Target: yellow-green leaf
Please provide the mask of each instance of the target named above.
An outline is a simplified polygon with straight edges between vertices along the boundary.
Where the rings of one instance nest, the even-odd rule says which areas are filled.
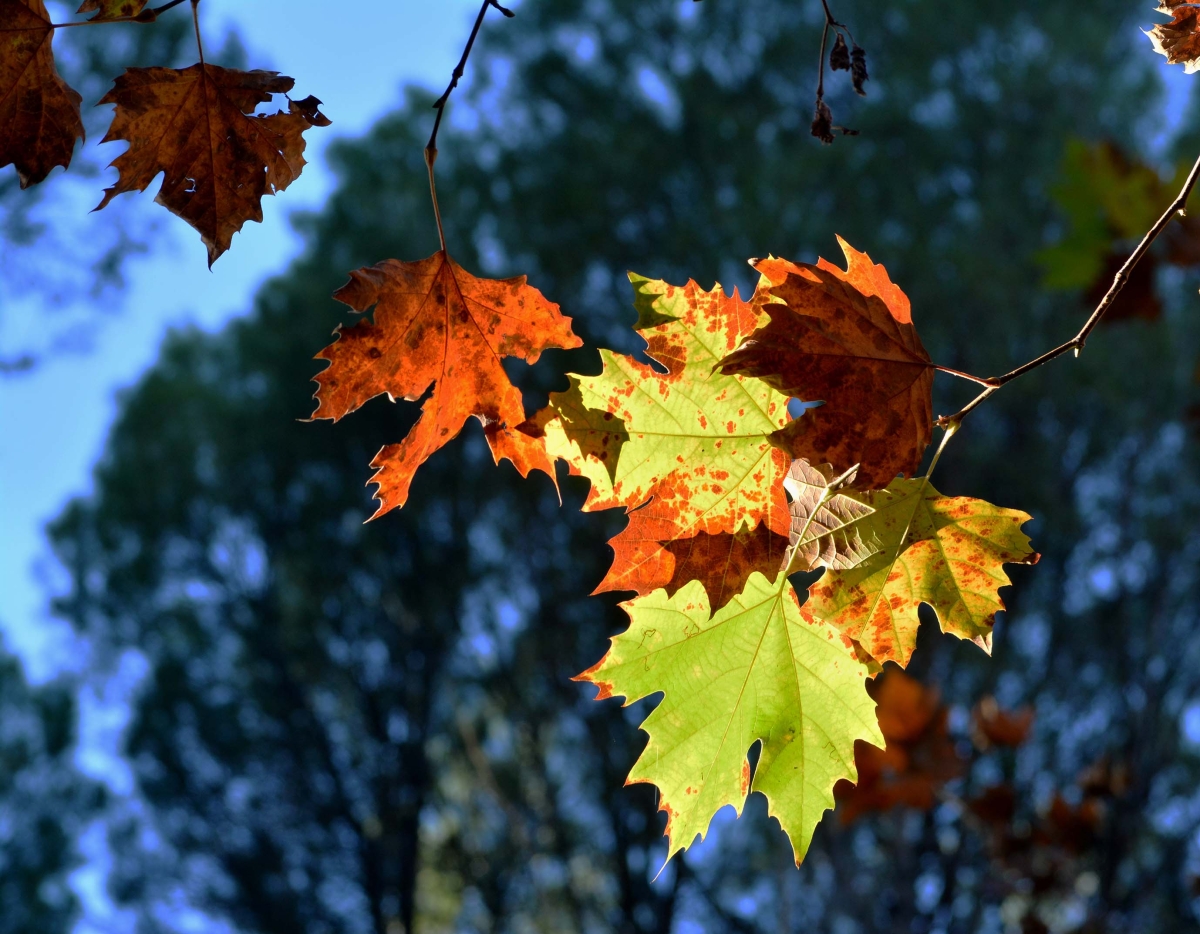
[[[1032,517],[1023,512],[999,507],[978,499],[942,496],[926,479],[897,479],[885,490],[853,495],[875,512],[858,523],[861,535],[873,534],[883,547],[881,553],[853,569],[827,571],[811,588],[808,606],[815,615],[830,622],[877,660],[907,665],[916,643],[919,605],[925,602],[935,609],[943,631],[974,642],[990,653],[993,619],[1005,607],[997,591],[1011,582],[1001,566],[1005,563],[1033,564],[1038,560],[1020,526]]]
[[[834,802],[832,788],[839,779],[856,780],[854,741],[863,740],[883,746],[873,701],[864,690],[868,669],[834,627],[805,615],[784,576],[772,582],[757,572],[750,577],[744,591],[711,617],[706,589],[694,580],[669,599],[663,589],[623,604],[631,619],[629,630],[614,638],[606,657],[578,678],[598,684],[601,697],[623,695],[629,703],[662,691],[665,697],[641,726],[649,735],[649,744],[630,772],[629,781],[654,783],[661,791],[660,808],[668,814],[669,857],[704,835],[714,814],[727,804],[740,813],[749,790],[765,793],[770,811],[790,837],[797,864],[805,854],[817,823]],[[760,741],[761,752],[752,782],[747,752]]]

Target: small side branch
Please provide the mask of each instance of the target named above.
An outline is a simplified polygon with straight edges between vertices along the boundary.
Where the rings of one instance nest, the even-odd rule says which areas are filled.
[[[1115,275],[1111,285],[1078,333],[1066,342],[1001,376],[980,381],[987,387],[954,415],[939,417],[937,424],[942,428],[957,427],[963,418],[1006,384],[1070,351],[1077,357],[1083,349],[1090,334],[1126,285],[1134,268],[1174,217],[1184,215],[1186,204],[1200,176],[1200,157],[1198,157],[1177,196],[1148,231]]]
[[[441,251],[445,252],[446,246],[444,232],[436,191],[434,167],[438,151],[436,145],[437,137],[449,97],[465,73],[465,67],[477,36],[489,7],[493,7],[507,17],[512,18],[515,14],[495,0],[483,0],[478,14],[460,59],[453,71],[451,79],[445,91],[432,106],[437,112],[429,140],[424,152],[429,178],[430,190],[438,231]]]

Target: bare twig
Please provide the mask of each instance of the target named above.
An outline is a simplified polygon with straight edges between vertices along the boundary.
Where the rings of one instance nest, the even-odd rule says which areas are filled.
[[[1148,251],[1150,247],[1175,216],[1184,216],[1186,203],[1200,176],[1200,157],[1198,157],[1177,196],[1145,235],[1116,274],[1110,287],[1078,333],[1066,342],[1001,376],[984,379],[972,378],[987,387],[954,415],[939,417],[937,424],[942,428],[957,427],[963,418],[1006,384],[1070,351],[1078,357],[1091,333],[1127,283],[1133,269]]]
[[[436,191],[434,172],[434,165],[437,155],[436,140],[447,102],[451,94],[464,74],[466,64],[483,21],[489,7],[493,7],[507,17],[512,18],[515,14],[495,0],[483,0],[479,11],[461,57],[454,70],[449,84],[444,92],[432,106],[437,112],[431,134],[424,153],[429,178],[430,190],[438,231],[441,250],[445,252],[446,246],[444,232]]]

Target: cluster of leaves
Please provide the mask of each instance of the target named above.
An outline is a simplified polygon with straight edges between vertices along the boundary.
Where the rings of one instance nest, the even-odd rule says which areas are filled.
[[[115,105],[114,119],[102,142],[125,140],[130,147],[111,164],[120,171],[117,183],[106,189],[97,209],[103,208],[119,193],[144,190],[160,172],[165,176],[156,200],[196,229],[207,247],[209,266],[229,248],[233,236],[247,220],[262,221],[261,197],[286,189],[299,175],[305,163],[303,133],[313,126],[329,125],[315,96],[288,102],[286,111],[258,114],[255,108],[292,89],[294,80],[270,71],[229,69],[205,63],[196,8],[200,0],[191,0],[200,61],[185,69],[158,67],[127,69],[98,103]],[[95,13],[90,20],[54,25],[43,0],[0,0],[0,167],[14,164],[23,188],[43,181],[55,166],[69,167],[77,140],[84,138],[80,96],[57,72],[52,47],[55,31],[62,27],[123,22],[151,23],[181,0],[150,8],[147,0],[85,0],[77,13]]]
[[[524,476],[535,467],[553,478],[556,459],[591,483],[584,511],[623,508],[629,524],[612,542],[614,563],[598,589],[636,592],[625,607],[632,622],[601,661],[578,677],[630,702],[661,692],[666,697],[644,724],[651,741],[629,777],[659,787],[672,854],[690,844],[723,805],[740,810],[750,790],[764,792],[800,860],[839,780],[855,780],[854,743],[884,744],[866,681],[887,660],[906,666],[915,646],[920,604],[933,606],[944,630],[988,649],[1006,562],[1033,563],[1037,559],[1020,527],[1029,516],[970,498],[942,496],[918,471],[932,434],[933,365],[916,335],[907,297],[868,256],[843,243],[847,266],[798,264],[774,258],[754,262],[761,279],[750,299],[689,283],[677,286],[632,275],[637,323],[650,363],[602,349],[599,375],[570,375],[569,387],[528,419],[499,361],[508,355],[532,362],[544,349],[579,346],[567,318],[524,280],[482,281],[463,270],[443,251],[415,264],[390,261],[356,271],[336,296],[359,312],[375,307],[374,318],[345,329],[322,353],[314,417],[338,419],[379,394],[425,400],[419,420],[404,440],[381,450],[372,463],[380,514],[404,504],[416,468],[476,415],[497,461],[510,458]],[[820,568],[825,571],[803,602],[788,577]],[[788,414],[792,398],[815,404],[797,419]],[[760,746],[753,771],[748,755]]]

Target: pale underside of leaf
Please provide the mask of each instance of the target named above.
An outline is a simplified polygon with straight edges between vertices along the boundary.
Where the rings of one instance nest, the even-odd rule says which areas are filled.
[[[861,521],[875,512],[871,506],[839,491],[841,484],[852,485],[855,471],[851,469],[836,477],[830,465],[813,466],[803,459],[796,459],[782,483],[790,498],[791,530],[789,538],[789,549],[785,564],[790,573],[822,566],[833,569],[847,569],[857,566],[881,550],[878,540],[870,535],[864,540],[860,527]]]

